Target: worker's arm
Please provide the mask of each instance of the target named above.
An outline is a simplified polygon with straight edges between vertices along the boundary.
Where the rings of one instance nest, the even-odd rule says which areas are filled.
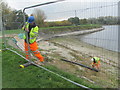
[[[29,31],[28,26],[29,28],[29,23],[27,21],[24,26],[23,25],[22,30]]]
[[[22,30],[25,30],[25,24],[22,28]]]
[[[37,25],[35,28],[31,30],[30,34],[32,37],[36,37],[38,35],[38,31],[39,29]]]

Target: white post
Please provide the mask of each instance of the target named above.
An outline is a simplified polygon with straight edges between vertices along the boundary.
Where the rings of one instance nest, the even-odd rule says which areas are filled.
[[[0,37],[2,37],[2,25],[3,27],[2,22],[2,0],[0,0]],[[1,50],[0,51],[0,58],[1,56],[0,61],[0,89],[2,89],[2,56],[1,58],[2,54]],[[3,49],[2,48],[2,41],[0,39],[0,49]]]

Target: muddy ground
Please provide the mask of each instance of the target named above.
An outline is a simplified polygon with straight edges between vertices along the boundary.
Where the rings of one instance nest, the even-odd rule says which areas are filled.
[[[48,60],[50,60],[49,63],[50,64],[55,66],[59,68],[60,69],[64,70],[65,72],[69,72],[76,75],[78,77],[86,79],[90,82],[93,83],[97,84],[105,88],[110,87],[108,88],[116,87],[117,89],[118,85],[118,53],[103,49],[103,48],[96,47],[83,42],[78,40],[73,37],[75,36],[63,36],[65,37],[60,37],[52,39],[48,41],[42,41],[38,43],[42,54],[49,58]],[[90,60],[93,56],[97,56],[101,58],[101,67],[99,72],[95,72],[80,66],[71,64],[67,62],[62,61],[61,58],[62,58],[79,63],[83,64],[87,66],[91,67],[91,60]]]

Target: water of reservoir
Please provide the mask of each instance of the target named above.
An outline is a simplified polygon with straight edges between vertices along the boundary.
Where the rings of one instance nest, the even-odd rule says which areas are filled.
[[[120,52],[120,50],[118,50],[118,32],[119,28],[118,30],[118,25],[112,25],[110,26],[103,26],[105,29],[101,31],[90,34],[84,35],[82,38],[80,37],[82,41],[86,42],[93,45],[104,48],[110,50],[118,52]]]

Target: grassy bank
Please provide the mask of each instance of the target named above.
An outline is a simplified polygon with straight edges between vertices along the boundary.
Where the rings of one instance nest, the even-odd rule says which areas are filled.
[[[88,29],[97,28],[101,27],[101,25],[93,24],[87,24],[89,25],[85,25],[73,26],[65,26],[51,27],[40,27],[39,33],[40,32],[41,33],[42,32],[47,34],[50,33],[48,34],[52,33],[51,34],[57,33],[66,32],[75,31]],[[5,30],[5,32],[3,33],[8,34],[18,34],[24,31],[20,29],[16,29],[18,30]]]
[[[2,45],[2,39],[0,37],[0,90],[2,87],[2,51],[1,53]]]
[[[69,32],[77,31],[89,29],[98,28],[103,27],[101,25],[93,24],[89,24],[85,25],[73,26],[66,26],[52,27],[40,28],[40,32],[42,32],[46,34],[57,34]]]
[[[18,29],[16,30],[4,30],[4,33],[7,34],[18,34],[22,32],[24,30]],[[2,34],[3,34],[3,33],[2,32]]]
[[[77,86],[70,83],[71,82],[66,81],[63,79],[42,69],[34,66],[30,66],[24,69],[20,69],[19,66],[21,64],[25,63],[26,61],[17,55],[11,52],[6,50],[7,51],[3,51],[2,54],[3,61],[2,64],[2,75],[3,83],[2,81],[3,88],[81,88]],[[72,75],[69,73],[67,73],[61,70],[56,68],[55,66],[49,65],[45,65],[44,67],[48,68],[48,69],[57,73],[68,78],[81,84],[87,86],[91,88],[99,88],[99,86],[92,84],[89,82],[83,79],[79,78],[74,75]]]
[[[44,27],[40,29],[52,29],[56,28],[55,29],[59,28],[63,29],[61,28],[74,28],[79,27],[83,28],[84,26],[84,28],[93,27],[101,27],[101,25],[95,24],[87,24],[85,25],[72,26],[62,26],[50,27]]]

